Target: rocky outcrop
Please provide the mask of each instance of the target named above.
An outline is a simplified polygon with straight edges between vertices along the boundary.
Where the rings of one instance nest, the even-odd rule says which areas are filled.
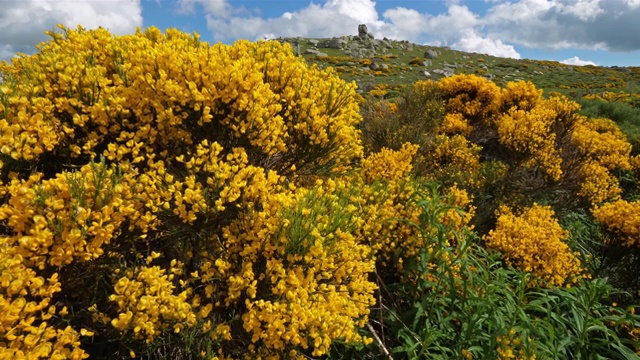
[[[358,37],[362,40],[372,39],[374,38],[373,34],[369,33],[366,25],[364,24],[360,24],[358,27]]]

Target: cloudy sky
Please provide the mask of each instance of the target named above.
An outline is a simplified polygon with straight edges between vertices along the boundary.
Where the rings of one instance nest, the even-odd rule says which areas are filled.
[[[404,1],[370,0],[135,0],[0,0],[0,59],[10,59],[16,52],[33,53],[36,44],[48,38],[42,33],[60,23],[73,27],[81,25],[87,28],[102,26],[117,34],[132,33],[138,27],[156,26],[162,29],[173,27],[189,32],[198,32],[205,41],[229,43],[241,38],[253,40],[283,36],[326,37],[357,34],[357,25],[363,22],[378,39],[384,37],[424,44],[448,46],[455,49],[505,57],[555,60],[575,64],[594,64],[606,66],[640,66],[640,0],[408,0]]]

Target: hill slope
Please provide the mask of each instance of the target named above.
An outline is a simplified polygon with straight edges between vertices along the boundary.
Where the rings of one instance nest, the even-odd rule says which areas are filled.
[[[603,93],[610,92],[633,98],[636,104],[640,103],[640,67],[571,66],[554,61],[523,60],[496,57],[483,54],[462,52],[448,48],[414,44],[409,42],[387,39],[376,39],[366,30],[355,36],[343,36],[329,39],[309,38],[280,38],[279,41],[290,43],[296,52],[312,63],[334,67],[341,77],[348,81],[355,80],[365,92],[377,84],[384,83],[392,86],[406,84],[425,79],[437,79],[455,74],[475,74],[482,75],[503,86],[508,81],[524,80],[533,82],[538,87],[550,91],[557,91],[575,98],[589,95],[612,96]]]

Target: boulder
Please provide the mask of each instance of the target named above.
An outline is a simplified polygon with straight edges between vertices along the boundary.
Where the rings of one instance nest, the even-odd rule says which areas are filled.
[[[358,36],[362,39],[363,39],[367,38],[368,30],[366,25],[364,24],[359,24],[358,29]]]
[[[311,54],[320,57],[324,57],[328,56],[328,54],[321,52],[317,50],[311,49],[307,49],[305,52],[305,54]]]
[[[379,45],[383,47],[388,49],[392,49],[393,47],[393,46],[389,41],[385,40],[378,40]]]
[[[438,55],[437,51],[433,50],[434,49],[429,49],[424,53],[423,57],[427,59],[435,59],[439,56]]]
[[[329,40],[327,44],[328,49],[329,48],[336,49],[342,49],[347,45],[347,41],[343,39],[338,38],[334,38],[330,40]]]
[[[309,39],[308,42],[308,44],[314,47],[317,47],[319,42],[318,40],[314,39]]]

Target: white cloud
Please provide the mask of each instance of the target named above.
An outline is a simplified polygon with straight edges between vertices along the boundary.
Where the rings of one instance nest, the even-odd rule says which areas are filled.
[[[489,9],[483,23],[488,35],[512,43],[532,48],[560,49],[575,48],[597,50],[630,51],[640,49],[640,39],[637,35],[640,31],[640,0],[523,0],[499,3]]]
[[[318,37],[329,37],[347,35],[357,35],[358,24],[366,23],[371,32],[378,35],[377,30],[384,27],[384,22],[379,20],[375,6],[375,2],[367,0],[330,0],[321,5],[312,3],[297,12],[286,12],[278,17],[265,19],[257,16],[231,16],[227,18],[220,17],[218,13],[207,12],[207,26],[212,33],[215,41],[228,41],[240,38],[255,39],[260,39],[266,36],[295,36]]]
[[[471,52],[491,55],[493,56],[520,59],[520,55],[512,45],[504,44],[500,39],[495,39],[485,38],[479,35],[474,31],[470,31],[457,42],[450,46],[455,49],[467,52]]]
[[[19,0],[3,0],[0,15],[0,44],[1,54],[5,59],[7,51],[23,51],[30,52],[35,51],[34,45],[40,42],[49,40],[44,31],[55,29],[56,24],[62,24],[74,29],[79,25],[89,29],[101,26],[106,28],[115,34],[124,34],[134,32],[137,26],[142,26],[142,10],[140,0]]]
[[[208,15],[216,17],[227,17],[231,15],[233,11],[233,9],[229,3],[225,0],[178,0],[178,8],[179,12],[186,13],[193,13],[195,10],[195,6],[199,3],[204,9]]]
[[[560,61],[560,63],[561,63],[569,65],[581,66],[590,65],[595,65],[597,64],[591,61],[581,60],[578,56],[574,56],[574,57],[564,60]]]
[[[600,6],[600,0],[574,0],[574,3],[565,3],[561,2],[557,3],[559,13],[564,14],[569,14],[576,17],[581,20],[586,22],[594,20],[597,16],[604,13],[604,10]]]
[[[386,37],[402,40],[417,40],[420,34],[424,31],[423,27],[427,20],[427,18],[422,14],[415,10],[402,7],[396,7],[398,8],[389,9],[384,12],[383,17],[388,21],[383,28]]]
[[[640,0],[626,0],[626,3],[629,7],[634,8],[640,7]]]
[[[345,15],[361,23],[374,23],[378,21],[378,14],[375,6],[375,2],[368,0],[328,0],[323,7],[326,10],[330,12],[334,12],[341,15]]]

